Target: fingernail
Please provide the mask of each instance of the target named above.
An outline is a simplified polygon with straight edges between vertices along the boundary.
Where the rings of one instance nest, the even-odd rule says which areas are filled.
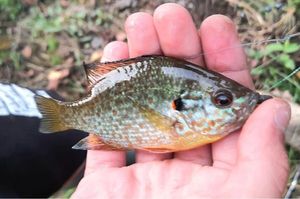
[[[215,25],[213,26],[212,26],[215,31],[219,33],[220,32],[228,32],[232,33],[232,29],[235,29],[234,23],[227,17],[222,15],[216,14],[217,15],[213,15],[209,17],[209,20],[213,20],[213,21]]]
[[[274,118],[275,124],[278,129],[281,133],[284,133],[289,123],[290,118],[291,114],[291,109],[288,103],[282,100],[278,100],[277,98],[278,103],[275,108],[275,114]]]

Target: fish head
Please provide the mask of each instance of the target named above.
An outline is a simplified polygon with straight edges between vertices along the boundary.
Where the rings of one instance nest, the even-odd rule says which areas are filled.
[[[175,99],[172,104],[173,109],[177,110],[176,116],[179,124],[182,124],[176,130],[178,134],[182,135],[186,132],[195,132],[208,135],[225,135],[238,129],[241,127],[258,104],[265,100],[271,98],[268,96],[260,95],[260,94],[248,88],[243,86],[232,80],[224,80],[216,82],[209,87],[204,89],[201,87],[188,90],[182,92],[179,98]]]

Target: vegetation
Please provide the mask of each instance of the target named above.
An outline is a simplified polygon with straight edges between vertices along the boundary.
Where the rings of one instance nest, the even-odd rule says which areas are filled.
[[[249,0],[240,1],[228,0],[230,3],[238,8],[238,13],[235,18],[236,23],[239,24],[238,28],[242,39],[245,42],[249,43],[247,50],[250,62],[255,69],[251,72],[256,80],[256,87],[264,90],[279,89],[283,91],[289,91],[294,101],[300,103],[300,87],[299,80],[300,73],[297,73],[282,84],[277,84],[281,80],[299,68],[300,64],[300,46],[299,41],[300,35],[296,33],[294,37],[290,37],[288,36],[300,31],[300,26],[296,23],[296,19],[300,17],[300,0],[290,0],[286,2],[280,2],[272,0],[257,1]],[[273,87],[276,83],[276,88]]]
[[[252,59],[258,61],[258,62],[263,60],[263,63],[251,71],[253,75],[258,77],[259,80],[265,80],[257,84],[263,84],[263,90],[270,90],[270,88],[274,88],[274,85],[276,85],[276,88],[284,91],[288,90],[293,97],[294,101],[300,103],[300,88],[299,77],[295,75],[287,79],[287,81],[281,84],[277,84],[283,79],[287,76],[294,71],[298,69],[295,62],[295,57],[296,53],[300,50],[300,44],[292,42],[288,40],[283,43],[277,43],[269,44],[262,50],[251,51],[249,54]]]
[[[0,10],[3,16],[5,12],[10,14],[3,23],[1,31],[2,35],[0,38],[0,72],[1,70],[0,80],[8,82],[15,82],[33,88],[46,88],[54,90],[59,89],[64,97],[73,96],[77,98],[84,92],[85,82],[82,67],[82,63],[84,60],[88,61],[91,54],[98,49],[103,48],[104,44],[113,39],[113,34],[107,31],[111,23],[112,15],[102,12],[101,8],[90,7],[83,3],[73,1],[65,5],[58,1],[53,3],[47,2],[44,4],[38,2],[31,5],[23,12],[19,11],[23,9],[16,9],[14,6],[22,8],[23,4],[19,1],[3,1]],[[63,79],[71,73],[71,79]]]

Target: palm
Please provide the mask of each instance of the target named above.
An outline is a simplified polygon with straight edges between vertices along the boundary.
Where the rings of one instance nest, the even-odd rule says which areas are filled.
[[[87,173],[80,183],[73,197],[82,196],[89,198],[93,198],[98,195],[101,198],[185,198],[216,197],[222,198],[247,196],[248,197],[268,196],[269,197],[280,197],[283,192],[286,175],[287,175],[286,164],[279,160],[284,160],[285,156],[280,158],[277,163],[279,168],[275,168],[270,162],[259,160],[260,159],[241,162],[240,164],[230,165],[225,162],[218,162],[218,164],[213,166],[205,166],[192,161],[184,161],[178,158],[162,161],[153,161],[142,163],[137,163],[127,167],[111,167],[106,164],[100,165],[96,168],[87,168]],[[272,179],[276,176],[276,180]]]
[[[170,154],[157,154],[141,151],[136,152],[136,164],[125,167],[125,152],[99,151],[88,151],[85,177],[81,181],[73,197],[93,198],[97,196],[101,198],[165,198],[236,197],[244,196],[251,197],[280,197],[284,190],[288,172],[287,160],[283,145],[282,132],[288,120],[289,110],[285,103],[279,100],[268,100],[256,109],[244,126],[241,132],[236,132],[213,144],[200,147],[192,150]],[[207,67],[222,73],[249,87],[253,87],[251,79],[244,54],[241,48],[229,49],[225,51],[219,51],[220,49],[239,44],[234,26],[227,17],[217,15],[207,18],[202,24],[198,32],[195,28],[190,16],[185,9],[175,4],[165,4],[156,9],[154,16],[144,13],[137,13],[129,17],[126,22],[125,27],[128,39],[128,44],[121,42],[112,42],[104,48],[103,60],[113,60],[138,56],[144,54],[158,54],[163,53],[167,55],[176,56],[201,65],[205,62]],[[285,113],[285,119],[280,118],[281,123],[276,117],[278,110]],[[199,56],[202,52],[207,53],[204,57]]]
[[[83,195],[87,198],[94,198],[96,194],[102,198],[155,198],[192,198],[193,195],[195,198],[220,195],[223,189],[219,189],[224,186],[224,183],[229,173],[227,170],[210,167],[201,166],[201,165],[177,159],[173,159],[171,160],[135,164],[129,167],[117,168],[99,168],[96,172],[85,177],[81,182],[78,190],[74,196],[79,195]]]

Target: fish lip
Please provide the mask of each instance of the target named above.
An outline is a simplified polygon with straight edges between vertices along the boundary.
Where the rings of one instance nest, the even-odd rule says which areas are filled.
[[[272,96],[268,95],[262,95],[258,93],[257,92],[258,96],[258,99],[257,104],[260,104],[269,99],[274,98]]]
[[[251,107],[255,107],[256,105],[260,104],[269,99],[273,98],[272,96],[268,95],[263,95],[257,92],[252,92],[250,95],[249,104]]]

